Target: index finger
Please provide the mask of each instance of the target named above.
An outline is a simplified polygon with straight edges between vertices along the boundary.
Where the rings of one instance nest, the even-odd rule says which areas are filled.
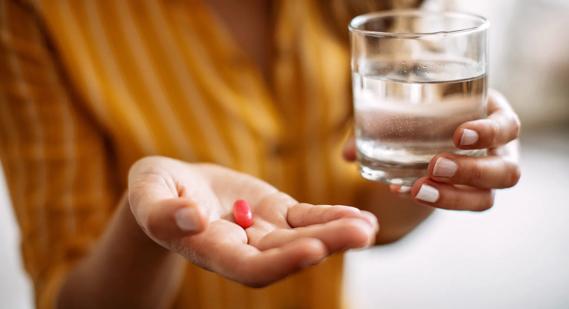
[[[454,142],[456,146],[462,149],[472,149],[495,148],[518,138],[520,133],[521,125],[519,118],[503,95],[494,90],[489,90],[488,107],[489,116],[485,119],[476,120],[464,123],[455,130],[454,137]]]

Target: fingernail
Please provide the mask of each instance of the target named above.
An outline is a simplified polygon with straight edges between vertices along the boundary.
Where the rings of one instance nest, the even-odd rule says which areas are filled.
[[[478,141],[479,137],[477,132],[473,130],[468,129],[464,129],[462,135],[460,142],[460,145],[465,146],[473,145],[474,144]]]
[[[423,184],[420,189],[416,196],[417,199],[430,203],[435,203],[439,198],[439,191],[434,187],[430,186],[426,184]]]
[[[399,188],[399,192],[402,193],[407,193],[411,191],[411,187],[409,186],[402,186]]]
[[[456,171],[457,171],[458,167],[456,163],[448,159],[441,157],[439,157],[436,162],[435,165],[433,172],[433,175],[437,177],[445,177],[449,178],[455,175]]]
[[[197,230],[198,225],[198,220],[197,222],[198,215],[195,209],[186,207],[179,210],[175,213],[175,220],[178,227],[182,230],[188,232]]]

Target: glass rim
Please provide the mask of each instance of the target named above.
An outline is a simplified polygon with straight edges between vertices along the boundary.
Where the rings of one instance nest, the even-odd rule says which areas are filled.
[[[477,14],[457,11],[433,11],[410,9],[412,10],[392,10],[380,12],[372,12],[354,17],[350,22],[348,28],[350,32],[367,36],[401,38],[411,38],[435,36],[462,35],[466,35],[487,30],[490,25],[490,23],[487,18]],[[429,15],[434,16],[461,18],[479,21],[481,23],[473,27],[457,27],[459,29],[428,32],[396,32],[382,31],[366,30],[359,28],[364,24],[372,19],[394,17],[418,16],[420,17]]]

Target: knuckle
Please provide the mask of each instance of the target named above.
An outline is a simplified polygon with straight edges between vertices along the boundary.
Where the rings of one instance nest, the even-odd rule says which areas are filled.
[[[330,216],[328,221],[342,218],[347,217],[359,217],[361,213],[358,209],[350,207],[344,206],[331,206],[333,211],[330,212]]]
[[[481,183],[483,179],[484,175],[483,171],[477,166],[475,165],[470,167],[464,175],[467,184],[476,185]]]
[[[489,134],[488,138],[489,144],[494,145],[500,133],[500,127],[497,121],[493,120],[489,121]]]
[[[462,209],[464,204],[465,204],[463,200],[459,194],[450,194],[443,200],[439,203],[443,205],[441,206],[446,206],[446,208],[451,209]]]

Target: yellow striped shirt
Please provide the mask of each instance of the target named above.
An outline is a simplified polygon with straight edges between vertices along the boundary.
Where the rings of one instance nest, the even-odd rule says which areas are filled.
[[[227,31],[201,1],[104,0],[92,1],[53,0],[21,1],[0,0],[0,153],[21,233],[24,264],[34,283],[38,308],[51,308],[63,277],[72,265],[89,251],[104,229],[125,186],[127,170],[134,161],[146,155],[158,154],[195,162],[215,162],[262,178],[298,199],[314,203],[352,204],[354,190],[361,182],[353,167],[342,161],[339,149],[348,131],[351,112],[350,102],[348,50],[329,30],[314,0],[278,0],[274,44],[275,54],[270,85],[237,45]],[[254,290],[226,280],[215,274],[190,266],[174,307],[184,308],[337,308],[341,302],[342,257],[336,256],[319,266],[293,276],[268,288]]]

